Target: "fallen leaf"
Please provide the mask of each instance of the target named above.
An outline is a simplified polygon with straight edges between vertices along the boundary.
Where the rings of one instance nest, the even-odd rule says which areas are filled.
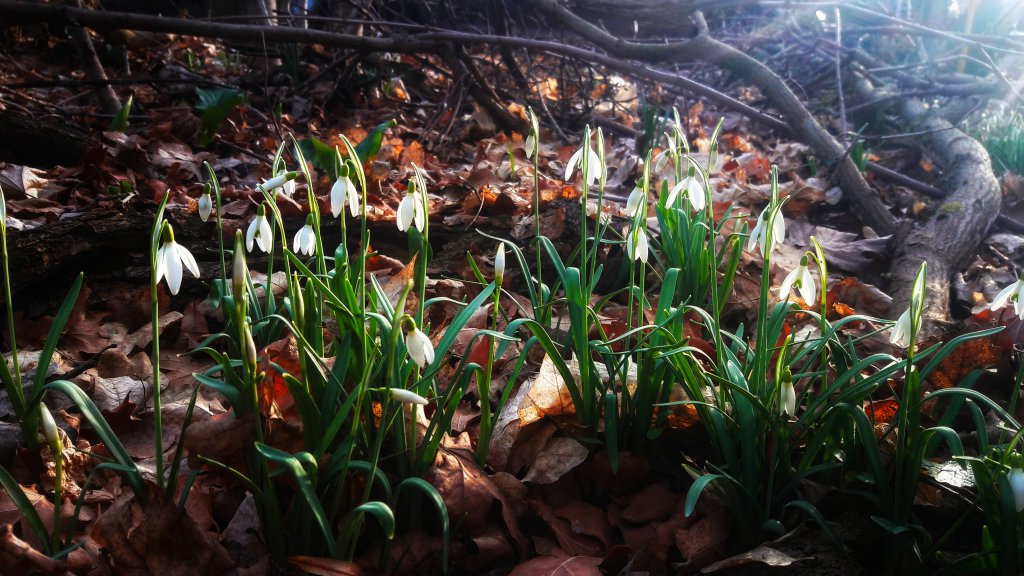
[[[602,573],[598,567],[602,561],[602,558],[587,556],[560,557],[556,556],[544,556],[534,558],[518,566],[510,572],[508,576],[600,576]]]
[[[552,484],[584,461],[589,453],[588,449],[574,439],[565,437],[552,437],[540,452],[522,481],[538,484]]]

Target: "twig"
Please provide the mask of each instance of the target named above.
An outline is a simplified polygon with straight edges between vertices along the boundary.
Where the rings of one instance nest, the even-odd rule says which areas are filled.
[[[107,76],[97,55],[88,32],[84,27],[72,24],[69,28],[69,35],[81,61],[87,78],[91,80],[103,82],[107,81]],[[117,96],[108,83],[102,83],[95,86],[95,93],[101,107],[106,113],[115,114],[121,109],[121,104]],[[68,5],[78,9],[82,9],[81,0],[67,0]]]

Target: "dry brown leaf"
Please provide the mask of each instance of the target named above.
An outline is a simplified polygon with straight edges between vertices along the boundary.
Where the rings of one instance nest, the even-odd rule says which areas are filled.
[[[589,452],[584,446],[574,439],[565,437],[551,437],[533,462],[523,481],[538,484],[549,484],[553,483],[585,461]]]
[[[599,576],[603,573],[599,568],[603,558],[588,556],[561,557],[557,556],[542,556],[528,561],[517,566],[508,576]]]

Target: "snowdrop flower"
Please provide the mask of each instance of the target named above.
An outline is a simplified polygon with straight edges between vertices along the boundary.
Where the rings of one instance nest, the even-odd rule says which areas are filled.
[[[271,226],[266,216],[266,207],[262,203],[258,209],[256,218],[250,224],[246,233],[246,248],[248,252],[252,252],[254,240],[261,250],[269,254],[273,247],[273,238]]]
[[[579,149],[571,156],[567,164],[564,180],[569,181],[577,165],[580,164],[582,170],[582,156],[586,150],[587,158],[587,174],[584,175],[587,180],[586,185],[592,185],[600,180],[603,176],[603,168],[601,159],[595,151],[591,147],[589,141],[583,143]]]
[[[45,404],[40,403],[39,411],[40,413],[40,425],[44,438],[49,446],[61,446],[58,428],[50,411]]]
[[[666,166],[671,155],[671,148],[666,148],[656,155],[654,161],[654,171],[659,174]]]
[[[396,221],[398,227],[400,231],[407,231],[412,223],[422,233],[425,226],[425,218],[423,202],[419,192],[418,192],[414,183],[410,182],[405,195],[397,210]]]
[[[408,404],[412,404],[424,406],[428,404],[428,400],[412,391],[398,388],[389,388],[388,391],[392,399],[398,402]]]
[[[808,269],[808,258],[806,254],[801,258],[799,266],[789,273],[780,286],[779,297],[782,301],[788,299],[792,288],[796,287],[802,299],[809,305],[814,303],[816,299],[816,286]]]
[[[1024,510],[1024,470],[1018,467],[1013,469],[1008,473],[1007,478],[1013,494],[1016,511],[1019,513]]]
[[[330,204],[331,212],[334,217],[338,217],[342,210],[347,199],[351,215],[355,217],[359,214],[360,208],[360,199],[355,187],[348,174],[346,169],[343,169],[344,173],[340,176],[331,189],[330,198]]]
[[[175,242],[172,227],[168,224],[164,234],[164,242],[158,250],[156,257],[156,283],[165,277],[168,287],[172,295],[176,295],[179,291],[183,274],[183,269],[187,268],[195,277],[199,277],[200,273],[197,263],[191,253],[184,247]]]
[[[1024,320],[1024,300],[1021,293],[1024,288],[1024,277],[1000,291],[990,305],[990,309],[994,311],[1012,302],[1016,313],[1020,319]]]
[[[408,353],[414,362],[422,369],[434,361],[434,348],[429,338],[416,326],[415,322],[410,316],[406,315],[403,319],[403,326],[405,333],[405,341]]]
[[[911,305],[898,319],[892,329],[890,336],[890,343],[905,348],[909,346],[911,342],[911,334],[912,330],[911,321]]]
[[[648,263],[649,249],[647,235],[644,227],[639,227],[634,223],[626,234],[626,250],[631,259],[641,261],[644,263]]]
[[[781,379],[780,394],[780,414],[792,416],[796,413],[796,392],[792,380],[792,376],[788,368],[785,368]]]
[[[626,215],[633,219],[637,215],[642,205],[646,195],[639,185],[633,189],[626,202],[625,211]]]
[[[537,140],[539,132],[539,127],[537,119],[532,110],[532,108],[528,109],[530,124],[530,134],[525,138],[524,148],[525,154],[528,159],[532,158],[537,152]]]
[[[291,196],[294,192],[295,185],[293,181],[299,174],[299,172],[292,171],[288,172],[283,171],[278,173],[272,178],[264,182],[259,186],[268,192],[280,187],[285,187],[284,191],[286,195]]]
[[[310,256],[314,255],[316,244],[316,237],[313,228],[313,220],[312,215],[308,215],[304,226],[295,235],[293,241],[293,252]]]
[[[505,250],[505,246],[504,242],[501,242],[498,247],[494,260],[494,276],[496,285],[500,287],[503,283],[503,279],[506,263]]]
[[[755,227],[751,232],[749,236],[746,249],[749,251],[753,250],[755,246],[760,245],[763,254],[773,251],[777,245],[781,244],[785,237],[785,226],[784,219],[781,213],[776,213],[772,223],[772,243],[771,247],[766,246],[768,239],[768,228],[767,221],[771,214],[771,204],[761,212]]]
[[[208,221],[213,209],[213,204],[211,196],[210,186],[207,184],[204,189],[203,193],[198,201],[197,206],[198,213],[202,221],[204,222]]]
[[[671,205],[675,202],[676,198],[681,191],[685,191],[688,199],[693,209],[698,211],[705,209],[706,203],[703,187],[694,176],[687,176],[670,189],[666,204]]]

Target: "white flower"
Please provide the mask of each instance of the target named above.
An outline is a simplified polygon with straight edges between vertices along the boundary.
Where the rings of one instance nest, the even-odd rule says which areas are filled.
[[[494,260],[494,272],[495,282],[497,286],[501,286],[505,270],[506,263],[505,250],[505,245],[503,241],[498,246]]]
[[[40,403],[39,411],[40,413],[40,424],[44,438],[49,446],[61,446],[58,428],[52,415],[45,404]]]
[[[408,353],[415,363],[422,369],[434,361],[434,351],[433,346],[429,338],[418,328],[413,324],[412,329],[406,332],[405,341]]]
[[[785,237],[785,226],[784,219],[781,213],[776,213],[772,225],[772,245],[770,248],[766,246],[767,242],[768,230],[766,222],[771,213],[771,206],[769,205],[761,212],[755,227],[750,233],[746,248],[748,251],[753,250],[756,245],[760,245],[763,254],[770,252],[778,245],[782,243]]]
[[[424,406],[428,404],[428,400],[412,391],[398,388],[389,388],[388,391],[393,400],[403,403],[410,404],[422,405]]]
[[[525,154],[528,159],[533,157],[537,150],[537,144],[535,135],[532,132],[526,139],[524,145]]]
[[[405,196],[399,205],[396,216],[396,222],[400,231],[407,231],[411,224],[415,224],[416,229],[423,233],[425,225],[425,219],[423,203],[420,195],[414,186],[410,185],[406,192]]]
[[[647,264],[649,255],[648,241],[646,231],[642,228],[637,228],[635,224],[626,234],[626,250],[631,259],[641,261]],[[634,234],[636,239],[634,244]]]
[[[1000,291],[990,305],[990,309],[994,311],[1005,306],[1008,302],[1012,302],[1014,306],[1014,310],[1020,319],[1024,320],[1024,300],[1021,293],[1024,288],[1024,279],[1018,279],[1016,282],[1006,287]]]
[[[168,226],[164,242],[158,250],[156,257],[156,283],[165,277],[168,287],[172,295],[178,293],[183,275],[183,268],[187,268],[195,277],[199,277],[200,273],[197,263],[191,253],[184,247],[175,242],[172,229]]]
[[[808,269],[807,255],[802,257],[800,265],[787,275],[780,287],[779,296],[780,300],[785,300],[789,297],[791,290],[795,285],[801,297],[808,305],[813,304],[816,300],[816,286]]]
[[[248,252],[252,252],[254,239],[263,252],[270,253],[273,247],[273,243],[272,228],[266,216],[266,209],[264,205],[261,205],[254,220],[250,224],[246,233],[246,248]]]
[[[330,204],[331,212],[334,217],[338,217],[342,210],[347,199],[351,215],[355,217],[358,215],[360,207],[359,198],[353,183],[347,174],[338,178],[331,190],[330,197]]]
[[[206,191],[201,195],[197,205],[198,213],[202,221],[207,222],[212,212],[213,204],[210,192]]]
[[[908,308],[898,319],[892,328],[890,338],[890,342],[895,345],[905,348],[910,345],[911,333],[911,308]]]
[[[780,389],[780,414],[794,416],[796,409],[796,392],[792,380],[792,376],[788,377],[783,377]]]
[[[1024,511],[1024,471],[1020,468],[1014,468],[1008,473],[1007,478],[1013,494],[1015,504],[1016,512]]]
[[[288,172],[281,171],[277,173],[274,177],[264,182],[260,186],[268,192],[279,187],[285,186],[284,192],[289,196],[293,194],[295,186],[293,180],[297,177],[299,173],[294,171]],[[285,185],[290,183],[290,188]]]
[[[672,205],[680,191],[685,191],[687,197],[693,209],[697,211],[703,210],[706,205],[706,200],[703,187],[699,181],[694,176],[687,176],[672,188],[666,201],[666,205]]]
[[[564,180],[569,182],[577,164],[581,164],[582,155],[586,149],[587,157],[587,174],[584,175],[587,179],[586,185],[592,185],[600,180],[603,176],[603,168],[601,159],[598,155],[590,146],[589,140],[583,144],[570,158],[567,164]]]
[[[668,148],[666,148],[655,157],[654,163],[654,171],[659,174],[666,166],[671,154],[671,150]]]
[[[633,219],[638,212],[645,198],[645,192],[637,185],[632,191],[626,202],[625,211],[626,215]]]
[[[310,256],[314,255],[316,244],[316,236],[309,218],[307,218],[307,223],[295,234],[293,241],[293,252]]]

